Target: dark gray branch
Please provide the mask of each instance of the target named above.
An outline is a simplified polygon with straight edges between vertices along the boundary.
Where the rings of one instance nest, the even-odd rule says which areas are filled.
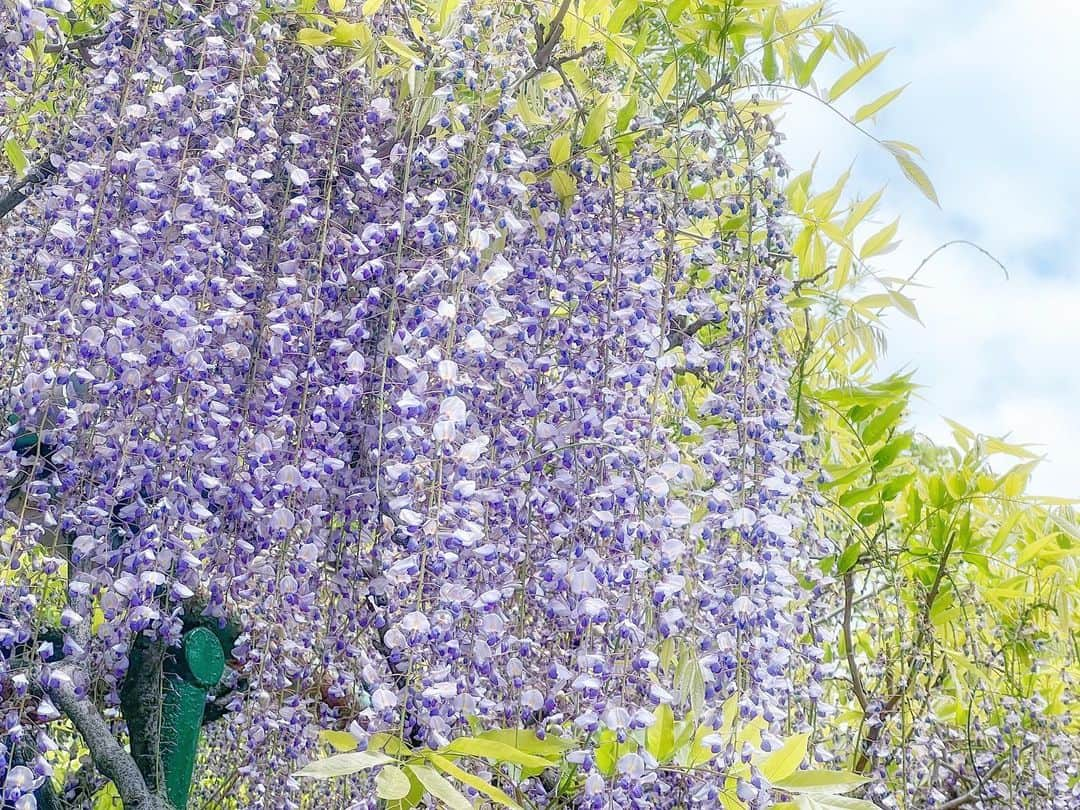
[[[47,687],[46,690],[54,705],[70,719],[85,741],[97,769],[115,785],[126,810],[174,810],[164,798],[151,792],[133,758],[116,740],[98,709],[89,699],[79,697],[70,679],[65,679],[59,685]]]
[[[25,176],[12,185],[10,189],[0,197],[0,219],[5,216],[27,199],[31,187],[41,184],[58,173],[48,157],[31,167]]]

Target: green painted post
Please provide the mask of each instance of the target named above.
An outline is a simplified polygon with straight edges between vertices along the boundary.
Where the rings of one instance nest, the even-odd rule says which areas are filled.
[[[208,692],[220,681],[225,669],[225,650],[218,635],[205,626],[198,625],[184,632],[179,649],[166,653],[159,681],[153,674],[153,659],[161,659],[149,649],[152,642],[136,641],[132,648],[128,676],[121,694],[121,708],[128,725],[132,754],[152,790],[162,789],[174,810],[186,810]],[[160,702],[160,715],[150,704]]]
[[[205,627],[196,627],[184,635],[180,652],[173,667],[166,672],[162,711],[161,758],[167,797],[176,810],[186,810],[208,691],[217,685],[224,672],[225,658],[222,646],[215,634]]]

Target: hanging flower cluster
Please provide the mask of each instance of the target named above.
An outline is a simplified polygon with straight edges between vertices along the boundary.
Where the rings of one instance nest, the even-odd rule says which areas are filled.
[[[738,694],[742,721],[763,720],[767,749],[781,728],[806,728],[821,674],[800,582],[816,549],[803,538],[802,439],[795,431],[780,332],[785,326],[783,200],[773,181],[784,172],[766,118],[636,140],[628,149],[552,150],[550,133],[579,126],[587,114],[566,87],[545,96],[547,126],[525,126],[515,92],[536,74],[533,23],[479,3],[461,6],[441,37],[414,43],[415,31],[389,7],[363,25],[359,51],[298,45],[296,16],[253,1],[116,4],[90,53],[82,111],[50,149],[57,174],[2,224],[4,294],[0,318],[1,408],[12,417],[0,451],[12,535],[4,537],[0,648],[53,660],[38,632],[49,607],[36,584],[65,574],[60,647],[101,681],[78,680],[115,704],[137,633],[175,642],[191,609],[242,627],[233,669],[248,686],[231,697],[232,721],[211,740],[245,775],[292,767],[331,722],[361,736],[390,729],[414,745],[441,745],[476,724],[576,731],[586,807],[716,805],[724,767],[747,753],[714,736],[715,769],[686,777],[662,773],[637,753],[620,760],[614,786],[598,773],[592,749],[600,735],[643,728],[660,702],[718,725],[722,699]],[[24,707],[0,717],[2,735],[28,737],[27,717],[55,718],[12,655],[0,671],[0,687]],[[22,3],[4,55],[10,65],[49,11]],[[758,776],[737,786],[742,801],[767,803],[769,785]],[[293,806],[288,795],[252,787],[251,806]],[[683,191],[687,179],[725,192],[692,201]],[[684,152],[687,165],[670,172],[670,150]]]

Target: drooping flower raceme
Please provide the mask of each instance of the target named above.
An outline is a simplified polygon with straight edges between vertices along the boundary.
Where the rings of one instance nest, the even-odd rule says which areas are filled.
[[[547,127],[525,126],[517,83],[535,77],[530,20],[500,17],[488,4],[465,5],[414,68],[398,49],[312,49],[298,45],[294,15],[240,0],[216,7],[163,3],[115,7],[92,50],[81,111],[50,148],[57,174],[2,224],[4,293],[0,343],[11,428],[0,448],[16,533],[4,541],[12,561],[0,594],[0,646],[37,648],[42,620],[61,611],[34,587],[66,571],[61,627],[66,661],[85,662],[115,703],[136,633],[176,640],[191,606],[242,628],[234,668],[247,687],[233,696],[231,721],[212,735],[214,767],[290,771],[325,725],[402,732],[412,745],[440,745],[470,728],[523,725],[580,737],[585,806],[716,805],[723,767],[743,753],[718,740],[716,768],[691,775],[663,774],[637,754],[619,760],[615,785],[603,785],[590,752],[600,737],[639,729],[659,702],[717,724],[719,703],[737,693],[742,720],[763,719],[767,734],[806,723],[816,652],[803,602],[813,543],[803,540],[802,452],[787,391],[790,368],[777,336],[786,325],[782,197],[772,183],[784,168],[772,150],[745,154],[745,129],[770,141],[767,119],[639,139],[624,150],[579,150],[555,166]],[[577,98],[563,88],[544,99],[552,130],[578,119]],[[686,151],[687,178],[725,192],[691,201],[681,176],[665,170],[670,150]],[[371,19],[371,35],[411,39],[400,18],[386,10]],[[288,792],[267,792],[252,778],[251,806],[290,806]],[[738,785],[741,799],[766,802],[768,785],[758,778]],[[19,665],[8,662],[0,676],[14,694]],[[26,713],[49,711],[22,689]],[[38,434],[40,451],[28,453],[19,437]],[[18,735],[18,711],[2,731]]]

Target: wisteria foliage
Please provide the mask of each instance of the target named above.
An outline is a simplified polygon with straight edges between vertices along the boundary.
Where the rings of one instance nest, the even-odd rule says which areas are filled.
[[[722,699],[738,693],[742,719],[763,718],[771,732],[806,729],[816,648],[800,583],[816,544],[803,533],[802,440],[792,422],[791,363],[775,336],[785,325],[782,205],[768,119],[750,115],[688,134],[663,126],[662,104],[631,119],[651,135],[560,154],[547,133],[574,132],[586,117],[571,84],[545,90],[541,126],[526,126],[514,93],[539,77],[533,20],[488,4],[461,4],[437,37],[420,42],[395,3],[368,17],[352,47],[304,47],[290,10],[242,0],[225,4],[119,3],[107,9],[81,75],[85,97],[44,152],[55,171],[4,223],[3,406],[13,423],[2,449],[5,480],[22,484],[4,547],[12,568],[0,595],[3,646],[31,644],[49,607],[34,583],[66,575],[63,649],[78,686],[115,705],[136,633],[176,641],[190,605],[242,627],[233,675],[249,684],[213,743],[250,781],[250,806],[292,806],[289,792],[266,792],[255,776],[287,772],[308,753],[318,728],[345,724],[358,736],[395,729],[416,745],[442,745],[470,726],[578,730],[583,807],[715,805],[735,746],[716,738],[716,770],[689,775],[660,772],[637,754],[622,761],[614,785],[599,777],[589,750],[598,732],[640,729],[656,704],[674,702],[714,719]],[[27,43],[56,41],[57,3],[35,5],[5,4],[5,63],[13,97],[34,93]],[[34,734],[26,719],[57,716],[31,681],[68,676],[60,669],[7,667],[1,677],[14,702],[3,733]],[[685,402],[674,381],[688,369],[707,373],[711,390],[700,402]],[[32,426],[52,450],[48,457],[17,453],[17,437]],[[745,224],[689,240],[676,234],[739,213]],[[738,799],[759,805],[770,791],[756,775],[738,783]],[[725,185],[728,193],[690,202],[685,179]],[[619,71],[596,69],[601,88],[618,89]],[[702,318],[720,338],[706,343],[690,326]]]

